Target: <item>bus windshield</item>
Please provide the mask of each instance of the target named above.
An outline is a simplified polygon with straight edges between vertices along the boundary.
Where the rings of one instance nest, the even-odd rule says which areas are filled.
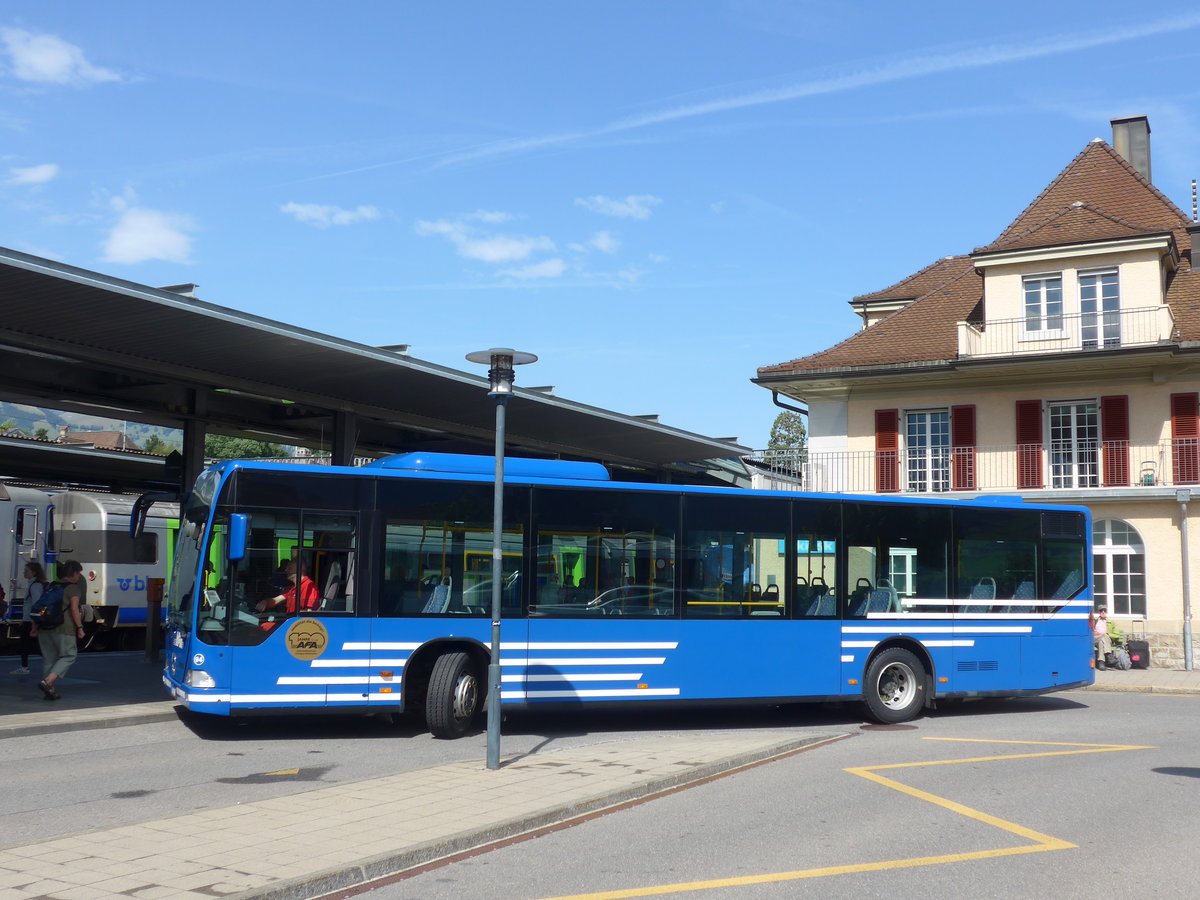
[[[219,473],[210,470],[200,476],[185,508],[176,544],[174,563],[167,596],[169,624],[183,631],[189,631],[192,604],[195,593],[195,580],[208,520],[219,479]]]

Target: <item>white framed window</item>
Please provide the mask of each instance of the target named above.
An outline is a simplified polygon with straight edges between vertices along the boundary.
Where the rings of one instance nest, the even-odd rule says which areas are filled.
[[[1083,350],[1119,346],[1121,342],[1120,301],[1119,279],[1116,268],[1099,271],[1080,273],[1078,277],[1080,297],[1081,325],[1081,337]]]
[[[1099,403],[1093,400],[1054,401],[1048,404],[1051,488],[1094,488],[1099,485]]]
[[[944,492],[950,490],[950,419],[948,409],[908,411],[905,415],[905,450],[906,492]]]
[[[1096,606],[1105,605],[1112,615],[1146,617],[1145,555],[1144,545],[1136,529],[1127,522],[1119,519],[1100,519],[1093,522],[1094,578],[1093,592]]]
[[[917,548],[890,547],[889,552],[889,572],[890,584],[900,597],[914,597],[916,593],[916,568]]]
[[[1024,309],[1023,336],[1034,339],[1062,337],[1064,327],[1062,281],[1061,272],[1047,275],[1027,276],[1023,279]]]

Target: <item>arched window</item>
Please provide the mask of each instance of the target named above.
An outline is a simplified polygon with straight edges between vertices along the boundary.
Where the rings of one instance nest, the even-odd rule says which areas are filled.
[[[1128,523],[1118,519],[1102,519],[1094,522],[1093,530],[1094,550],[1094,598],[1097,606],[1104,604],[1112,615],[1145,617],[1146,613],[1145,570],[1144,545],[1136,529]]]

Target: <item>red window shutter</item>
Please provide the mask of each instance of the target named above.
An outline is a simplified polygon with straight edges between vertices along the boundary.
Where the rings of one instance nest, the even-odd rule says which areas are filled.
[[[1103,479],[1104,486],[1126,486],[1130,485],[1129,442],[1129,418],[1128,395],[1114,395],[1100,397],[1100,417],[1102,449]]]
[[[898,492],[899,488],[899,410],[876,410],[875,415],[876,463],[876,491],[880,493]]]
[[[1172,454],[1174,484],[1200,484],[1200,393],[1180,393],[1170,395],[1170,402],[1172,437]]]
[[[1042,404],[1040,400],[1016,401],[1017,479],[1019,488],[1030,489],[1043,488],[1042,465],[1043,438],[1042,433]]]
[[[976,458],[976,405],[963,405],[950,407],[950,419],[952,454],[952,490],[974,490],[976,486],[975,462]]]

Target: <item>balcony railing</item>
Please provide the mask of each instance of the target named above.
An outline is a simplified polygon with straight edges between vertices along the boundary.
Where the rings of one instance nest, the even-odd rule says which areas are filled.
[[[1044,490],[1138,489],[1200,484],[1200,438],[1184,438],[1151,444],[1137,444],[1124,441],[1095,441],[979,447],[949,447],[902,450],[828,453],[762,451],[745,459],[755,488],[823,492],[928,494],[962,492],[980,493]]]
[[[1088,352],[1118,348],[1154,346],[1174,340],[1174,320],[1169,306],[1159,306],[1086,313],[1032,316],[1015,319],[990,320],[980,325],[958,322],[958,352],[960,358],[1036,355]]]

